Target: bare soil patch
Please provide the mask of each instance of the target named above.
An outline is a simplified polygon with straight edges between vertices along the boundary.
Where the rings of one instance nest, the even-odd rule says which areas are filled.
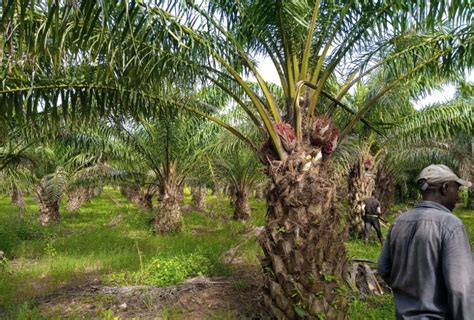
[[[263,319],[270,318],[264,312],[262,307],[261,286],[262,277],[258,266],[236,266],[234,275],[226,277],[198,277],[190,279],[181,284],[166,288],[161,288],[149,286],[109,286],[92,282],[80,285],[62,287],[53,293],[37,299],[37,306],[41,313],[47,316],[72,317],[92,319],[103,318],[104,311],[111,310],[114,316],[123,319],[163,319],[167,310],[173,310],[175,317],[186,319],[203,319],[216,318],[220,314],[230,315],[238,319]]]

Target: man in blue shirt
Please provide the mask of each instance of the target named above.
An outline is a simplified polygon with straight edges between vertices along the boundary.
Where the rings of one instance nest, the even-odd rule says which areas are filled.
[[[460,219],[452,214],[458,198],[458,191],[460,186],[470,187],[471,183],[461,179],[450,169],[443,165],[431,165],[421,171],[418,181],[418,185],[421,191],[423,199],[415,208],[399,216],[391,226],[380,256],[377,269],[380,276],[389,284],[393,291],[397,313],[397,319],[474,319],[473,265],[470,244],[464,227]]]

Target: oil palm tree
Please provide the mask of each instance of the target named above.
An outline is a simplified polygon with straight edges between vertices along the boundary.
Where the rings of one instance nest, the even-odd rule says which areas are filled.
[[[432,106],[421,112],[419,116],[408,119],[398,128],[398,132],[394,134],[395,139],[386,145],[387,149],[385,160],[387,170],[395,182],[402,185],[414,185],[414,177],[426,166],[433,163],[442,163],[449,166],[465,179],[472,180],[473,173],[472,144],[472,137],[474,130],[472,119],[474,112],[472,105],[472,98],[466,99],[458,97],[452,101]],[[472,189],[467,192],[472,192]]]
[[[33,178],[36,183],[34,191],[39,201],[39,208],[40,214],[39,218],[40,224],[45,225],[56,223],[60,221],[59,207],[61,199],[65,192],[78,186],[99,181],[96,179],[107,180],[111,180],[119,177],[122,173],[108,164],[101,161],[100,155],[91,154],[86,152],[80,152],[72,150],[67,147],[53,143],[37,147],[35,151],[38,153],[37,164],[34,168],[33,173]]]
[[[158,210],[155,221],[155,231],[159,233],[176,232],[181,230],[180,197],[179,192],[182,188],[188,176],[196,164],[206,140],[212,133],[208,124],[201,119],[185,113],[177,113],[172,110],[160,112],[158,117],[147,120],[142,118],[136,122],[129,122],[125,125],[119,123],[113,128],[107,129],[109,135],[106,139],[113,139],[113,144],[125,154],[128,160],[125,161],[128,169],[142,177],[142,186],[147,187],[152,191],[158,193]]]
[[[85,135],[62,128],[52,132],[43,131],[39,133],[27,128],[18,128],[14,130],[10,130],[7,142],[0,149],[0,161],[2,165],[0,171],[11,185],[34,194],[38,200],[40,224],[45,225],[56,223],[60,221],[59,204],[64,193],[96,183],[100,180],[111,180],[122,174],[105,161],[106,150],[83,139]]]
[[[210,0],[201,2],[175,1],[152,4],[144,2],[84,1],[61,7],[59,2],[31,2],[21,7],[14,1],[5,2],[0,32],[4,35],[3,71],[9,86],[0,91],[4,114],[13,114],[19,118],[32,116],[37,105],[54,110],[58,100],[73,113],[85,115],[98,111],[112,110],[151,114],[157,101],[169,100],[157,89],[164,79],[184,80],[183,86],[213,83],[229,94],[268,141],[260,148],[231,125],[214,116],[182,104],[174,103],[175,107],[191,110],[223,126],[248,144],[264,161],[270,181],[266,229],[261,241],[265,256],[262,262],[266,275],[265,303],[277,318],[300,316],[346,318],[347,300],[341,293],[347,264],[343,243],[344,233],[339,214],[334,205],[335,177],[330,156],[338,144],[381,98],[404,81],[434,69],[446,74],[472,63],[472,28],[469,24],[472,12],[468,2],[396,1],[369,2],[351,1],[261,0],[243,1]],[[338,130],[331,122],[340,110],[351,112],[340,102],[356,82],[385,65],[392,68],[391,78],[355,111],[349,121]],[[276,100],[257,69],[251,54],[259,52],[269,57],[276,67],[284,94],[284,113],[278,109]],[[252,74],[258,81],[258,93],[241,78],[243,71]],[[251,103],[242,102],[237,93],[243,91]]]
[[[394,164],[389,158],[396,154],[410,152],[415,146],[437,141],[441,141],[463,132],[467,134],[472,131],[472,108],[468,100],[460,94],[453,101],[417,111],[411,102],[421,94],[420,89],[441,87],[448,79],[434,75],[430,79],[421,81],[431,83],[420,86],[420,81],[407,81],[404,85],[393,90],[372,109],[367,115],[367,119],[373,123],[384,123],[379,128],[382,134],[378,135],[362,127],[357,128],[355,134],[358,138],[358,158],[350,168],[348,176],[350,217],[352,234],[361,235],[363,226],[362,221],[363,212],[362,207],[362,201],[374,193],[381,202],[384,213],[393,199],[395,183]],[[384,78],[377,75],[365,83],[358,85],[354,94],[349,97],[349,106],[365,101],[374,87],[380,86],[380,82],[385,83]],[[463,80],[463,74],[452,74],[452,79],[459,79],[459,86],[469,87]],[[399,165],[405,161],[395,156],[398,162],[398,172],[404,167]],[[382,73],[388,71],[381,69]]]
[[[248,150],[246,146],[242,146],[234,149],[226,154],[223,152],[218,156],[214,162],[215,171],[220,180],[231,192],[232,203],[234,207],[233,219],[238,220],[248,220],[251,215],[249,200],[252,191],[258,183],[264,179],[263,168],[258,158]]]
[[[185,182],[191,189],[191,198],[192,206],[197,210],[202,212],[207,209],[207,193],[208,187],[214,183],[216,177],[210,163],[211,163],[209,155],[200,158],[197,162],[188,176]]]

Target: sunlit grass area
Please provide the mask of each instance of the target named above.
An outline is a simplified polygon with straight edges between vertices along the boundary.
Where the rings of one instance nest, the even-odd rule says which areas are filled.
[[[62,206],[61,211],[62,222],[57,226],[43,228],[37,224],[36,205],[29,199],[26,213],[20,214],[18,209],[10,206],[9,197],[1,197],[0,202],[0,249],[5,252],[9,270],[3,270],[0,280],[0,304],[7,307],[22,303],[35,297],[47,294],[59,287],[68,283],[85,281],[89,278],[118,279],[123,274],[136,272],[158,258],[168,262],[174,257],[187,257],[195,255],[206,260],[204,274],[210,276],[230,274],[230,269],[220,261],[219,256],[241,241],[242,230],[251,224],[263,224],[263,202],[252,201],[251,205],[254,212],[251,223],[244,223],[230,220],[232,210],[227,199],[218,201],[212,196],[209,200],[213,211],[217,211],[224,219],[210,217],[202,213],[192,211],[183,213],[183,231],[178,234],[156,236],[153,231],[153,222],[154,212],[149,212],[139,209],[123,198],[117,190],[108,187],[100,198],[95,198],[89,203],[84,204],[79,212],[69,212]],[[257,244],[251,243],[244,246],[247,255],[256,262]]]

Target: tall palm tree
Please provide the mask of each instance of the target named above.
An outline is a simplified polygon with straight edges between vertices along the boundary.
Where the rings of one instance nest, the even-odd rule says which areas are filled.
[[[404,81],[434,69],[446,74],[472,63],[472,28],[470,2],[397,1],[393,0],[377,2],[346,1],[266,0],[244,1],[209,0],[200,2],[172,1],[152,5],[146,2],[84,1],[61,7],[58,2],[31,2],[21,7],[14,1],[5,2],[0,30],[4,38],[3,71],[10,85],[0,91],[0,104],[5,105],[4,114],[13,114],[19,118],[32,116],[38,106],[55,110],[60,96],[61,104],[71,112],[86,115],[96,111],[121,110],[151,114],[157,101],[170,100],[158,92],[163,79],[183,80],[197,75],[199,80],[182,83],[183,87],[213,83],[229,94],[268,141],[261,149],[234,127],[218,118],[182,103],[173,106],[191,110],[223,126],[248,144],[264,160],[270,180],[266,231],[261,241],[265,256],[262,262],[266,275],[265,302],[277,318],[300,316],[346,318],[347,299],[341,295],[347,263],[343,242],[344,232],[333,200],[336,188],[331,156],[337,145],[381,98]],[[350,112],[340,101],[357,82],[384,65],[392,67],[391,77],[362,104],[340,131],[331,122],[339,109]],[[284,94],[285,112],[278,110],[276,99],[258,71],[252,55],[257,52],[268,56],[276,67]],[[252,74],[258,81],[258,93],[242,79],[243,71]],[[237,94],[243,91],[251,102],[246,104]]]

